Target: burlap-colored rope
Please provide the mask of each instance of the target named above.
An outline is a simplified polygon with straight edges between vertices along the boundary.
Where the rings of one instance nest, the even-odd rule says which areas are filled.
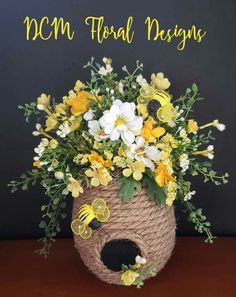
[[[102,224],[102,230],[95,231],[90,239],[84,240],[77,236],[74,236],[75,246],[79,252],[84,264],[96,275],[105,282],[116,284],[121,284],[119,272],[113,272],[106,267],[101,260],[100,253],[105,243],[113,239],[128,239],[134,241],[140,249],[142,256],[146,258],[148,262],[155,262],[158,272],[162,269],[170,257],[175,243],[175,219],[173,207],[165,207],[159,208],[156,203],[148,199],[145,187],[135,197],[131,202],[126,204],[122,203],[122,199],[117,194],[117,184],[112,184],[106,187],[94,188],[86,190],[84,194],[74,201],[73,213],[73,217],[77,214],[79,206],[84,203],[91,203],[97,197],[102,197],[106,202],[110,210],[110,217],[108,221]]]

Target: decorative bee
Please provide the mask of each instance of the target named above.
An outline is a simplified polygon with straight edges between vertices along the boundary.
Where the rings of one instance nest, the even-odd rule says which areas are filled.
[[[73,233],[79,236],[84,239],[89,239],[92,235],[93,231],[91,230],[96,230],[100,228],[101,227],[101,223],[105,222],[109,219],[110,213],[110,212],[108,208],[104,199],[98,198],[96,198],[92,203],[91,205],[87,204],[83,204],[79,209],[77,217],[72,221],[71,226]]]

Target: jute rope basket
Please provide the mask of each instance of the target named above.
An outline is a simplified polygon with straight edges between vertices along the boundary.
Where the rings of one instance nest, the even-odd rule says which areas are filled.
[[[116,184],[112,184],[106,187],[101,187],[89,189],[77,199],[75,199],[73,209],[73,217],[75,217],[81,204],[92,202],[94,198],[99,197],[103,198],[106,202],[110,210],[110,217],[108,221],[102,224],[102,230],[94,231],[92,237],[87,240],[82,239],[78,236],[74,236],[75,246],[79,253],[85,265],[99,278],[108,283],[117,284],[121,284],[121,276],[120,272],[115,272],[107,268],[101,259],[101,251],[106,243],[114,239],[127,239],[135,242],[141,252],[141,256],[145,257],[148,262],[155,262],[158,272],[162,269],[170,257],[175,243],[175,217],[173,207],[158,207],[156,203],[149,200],[145,188],[138,193],[131,202],[123,204],[121,199],[117,194],[118,189]]]

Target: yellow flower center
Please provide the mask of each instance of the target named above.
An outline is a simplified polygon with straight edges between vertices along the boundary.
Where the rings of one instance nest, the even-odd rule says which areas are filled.
[[[115,127],[119,126],[120,125],[124,125],[126,122],[124,119],[119,117],[115,122]]]

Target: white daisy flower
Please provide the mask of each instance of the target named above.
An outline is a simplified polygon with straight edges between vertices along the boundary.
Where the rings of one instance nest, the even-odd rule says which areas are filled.
[[[155,167],[154,161],[156,161],[160,160],[161,157],[160,152],[155,146],[149,146],[145,143],[145,139],[143,137],[139,136],[135,138],[135,143],[132,144],[127,152],[127,156],[132,159],[134,159],[138,161],[142,161],[145,165],[147,167],[154,171]]]
[[[134,142],[135,136],[139,134],[141,130],[143,122],[142,117],[136,116],[135,113],[135,104],[126,102],[124,103],[117,99],[116,99],[110,109],[104,112],[102,117],[99,120],[100,125],[104,130],[105,134],[109,135],[109,138],[113,141],[118,140],[120,137],[126,145],[129,146]]]
[[[88,124],[89,129],[89,133],[94,136],[95,140],[100,141],[103,139],[109,138],[107,137],[109,136],[105,134],[104,129],[101,128],[99,122],[96,120],[92,120],[94,121],[89,121]]]

